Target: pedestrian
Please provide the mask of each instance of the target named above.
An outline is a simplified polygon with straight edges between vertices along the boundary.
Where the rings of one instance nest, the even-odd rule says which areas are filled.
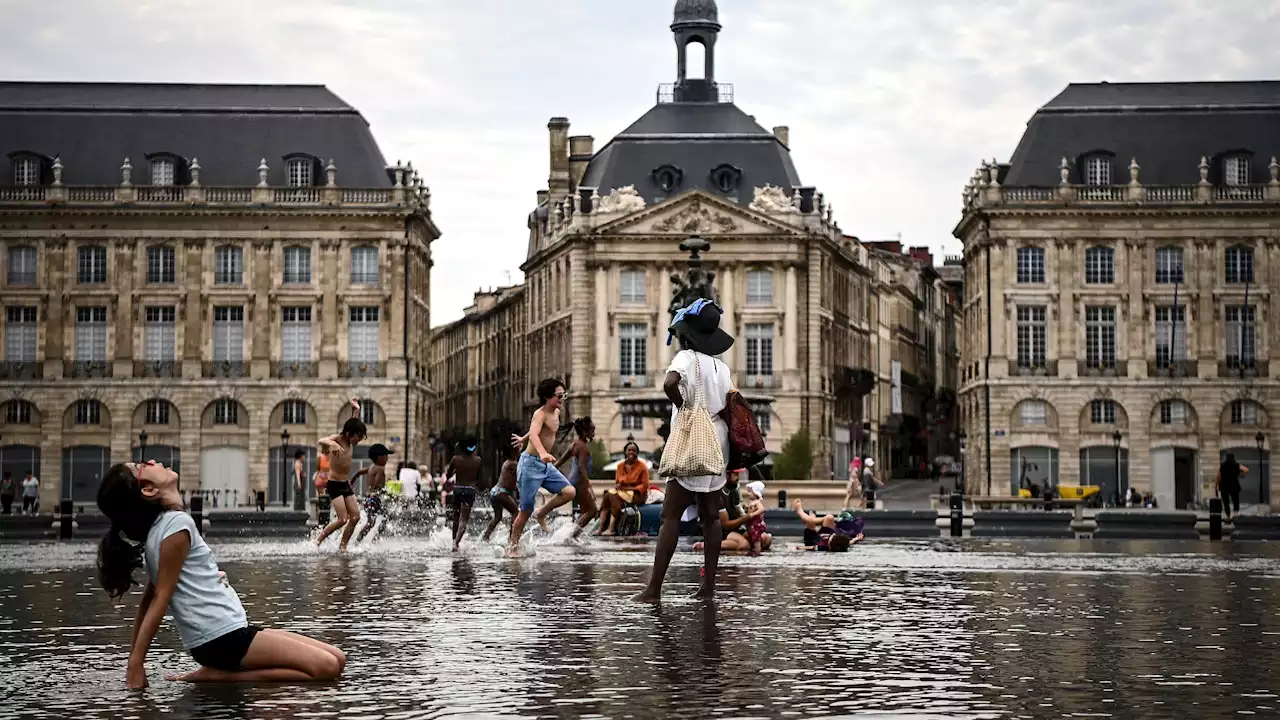
[[[32,514],[38,514],[39,510],[39,480],[29,471],[26,475],[22,485],[22,513],[27,515],[28,511]]]
[[[11,514],[17,487],[11,471],[4,471],[2,477],[0,477],[0,509],[4,515]]]
[[[539,382],[536,391],[541,404],[533,414],[528,432],[523,436],[512,436],[512,445],[525,447],[518,464],[517,477],[519,496],[519,512],[514,520],[507,549],[507,557],[519,557],[519,542],[529,518],[533,517],[544,532],[551,532],[545,518],[554,509],[572,501],[577,492],[556,466],[556,457],[551,453],[560,425],[560,415],[566,393],[563,383],[557,379],[549,378]],[[534,507],[538,489],[546,489],[554,496],[535,514]]]
[[[295,452],[293,467],[293,478],[294,482],[295,498],[303,498],[305,474],[305,452],[300,450]],[[295,504],[301,503],[299,499]]]
[[[1233,453],[1227,452],[1219,469],[1217,480],[1218,491],[1223,500],[1224,511],[1228,521],[1239,512],[1241,487],[1240,479],[1242,475],[1248,474],[1249,469],[1237,462]]]

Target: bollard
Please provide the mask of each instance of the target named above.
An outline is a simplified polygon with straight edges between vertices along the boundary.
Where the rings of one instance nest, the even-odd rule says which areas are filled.
[[[256,491],[256,500],[257,508],[259,512],[264,512],[266,503],[265,498],[265,491]]]
[[[963,494],[953,492],[950,496],[950,533],[951,537],[963,537],[963,523],[964,517]]]
[[[197,528],[201,535],[203,535],[203,497],[198,494],[193,494],[189,504],[189,511]]]
[[[1218,497],[1210,498],[1209,505],[1209,539],[1212,541],[1218,541],[1222,540],[1223,533],[1222,512],[1222,500]]]
[[[778,490],[778,507],[781,509],[786,509],[787,507],[788,494],[786,489]]]
[[[1053,487],[1046,485],[1043,495],[1043,506],[1045,511],[1052,511],[1054,508],[1054,498]]]
[[[68,499],[63,499],[60,504],[60,512],[59,535],[60,539],[69,539],[73,537],[73,532],[74,512],[72,500]]]
[[[317,497],[317,516],[318,524],[321,528],[325,527],[330,523],[331,517],[331,498],[326,494],[322,494]]]

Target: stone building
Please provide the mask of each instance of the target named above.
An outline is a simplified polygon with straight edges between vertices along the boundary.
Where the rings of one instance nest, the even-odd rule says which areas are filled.
[[[965,244],[961,417],[969,445],[965,480],[971,492],[1006,494],[1025,483],[1101,484],[1109,500],[1131,488],[1154,492],[1161,507],[1184,507],[1210,496],[1222,453],[1230,452],[1253,471],[1245,479],[1242,503],[1263,506],[1273,503],[1270,455],[1280,406],[1280,235],[1280,147],[1273,131],[1280,116],[1280,82],[1071,85],[1035,113],[1009,163],[984,163],[964,192],[964,214],[954,232]]]
[[[179,467],[183,489],[215,490],[241,503],[261,489],[274,504],[293,494],[278,483],[282,445],[314,455],[317,438],[349,418],[348,398],[359,396],[372,438],[413,454],[425,442],[429,393],[426,381],[430,244],[440,233],[431,220],[429,194],[412,167],[388,167],[361,115],[324,87],[24,83],[0,83],[0,150],[9,164],[0,180],[0,278],[3,282],[5,355],[0,370],[3,469],[38,474],[45,508],[64,497],[91,504],[101,472],[111,463],[142,455]]]

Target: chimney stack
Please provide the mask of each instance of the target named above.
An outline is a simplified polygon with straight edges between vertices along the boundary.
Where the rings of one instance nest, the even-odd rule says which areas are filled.
[[[785,146],[789,148],[789,126],[777,126],[773,128],[773,135]]]
[[[568,149],[568,133],[570,125],[569,120],[563,117],[552,117],[548,123],[549,141],[550,174],[548,182],[551,204],[559,204],[570,193],[570,178]]]
[[[594,140],[592,136],[583,135],[569,137],[569,155],[568,164],[572,191],[576,191],[581,182],[593,153]]]

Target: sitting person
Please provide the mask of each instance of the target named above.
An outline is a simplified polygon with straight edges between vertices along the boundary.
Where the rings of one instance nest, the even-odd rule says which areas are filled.
[[[719,512],[723,536],[721,552],[741,552],[750,550],[751,544],[747,538],[747,524],[751,520],[741,501],[740,481],[746,474],[746,469],[731,473],[722,492],[723,505]],[[773,536],[765,531],[760,537],[761,552],[771,549]],[[693,550],[699,552],[703,551],[703,542],[693,544]],[[761,483],[760,494],[763,495],[763,484]]]
[[[848,550],[849,546],[864,539],[862,518],[853,516],[850,512],[842,512],[838,518],[829,514],[820,517],[813,513],[804,511],[801,500],[797,500],[792,504],[799,518],[805,526],[803,550],[814,551],[844,552]]]
[[[639,449],[637,443],[629,442],[624,446],[624,461],[618,465],[616,471],[615,488],[605,491],[603,502],[602,517],[597,535],[610,536],[616,534],[620,515],[625,507],[647,504],[649,489],[649,472],[646,463],[639,459]]]
[[[748,496],[748,501],[746,505],[746,512],[748,519],[746,530],[746,537],[750,545],[751,556],[760,556],[762,539],[766,532],[766,525],[764,519],[764,510],[763,495],[765,487],[762,482],[756,481],[747,484]]]

